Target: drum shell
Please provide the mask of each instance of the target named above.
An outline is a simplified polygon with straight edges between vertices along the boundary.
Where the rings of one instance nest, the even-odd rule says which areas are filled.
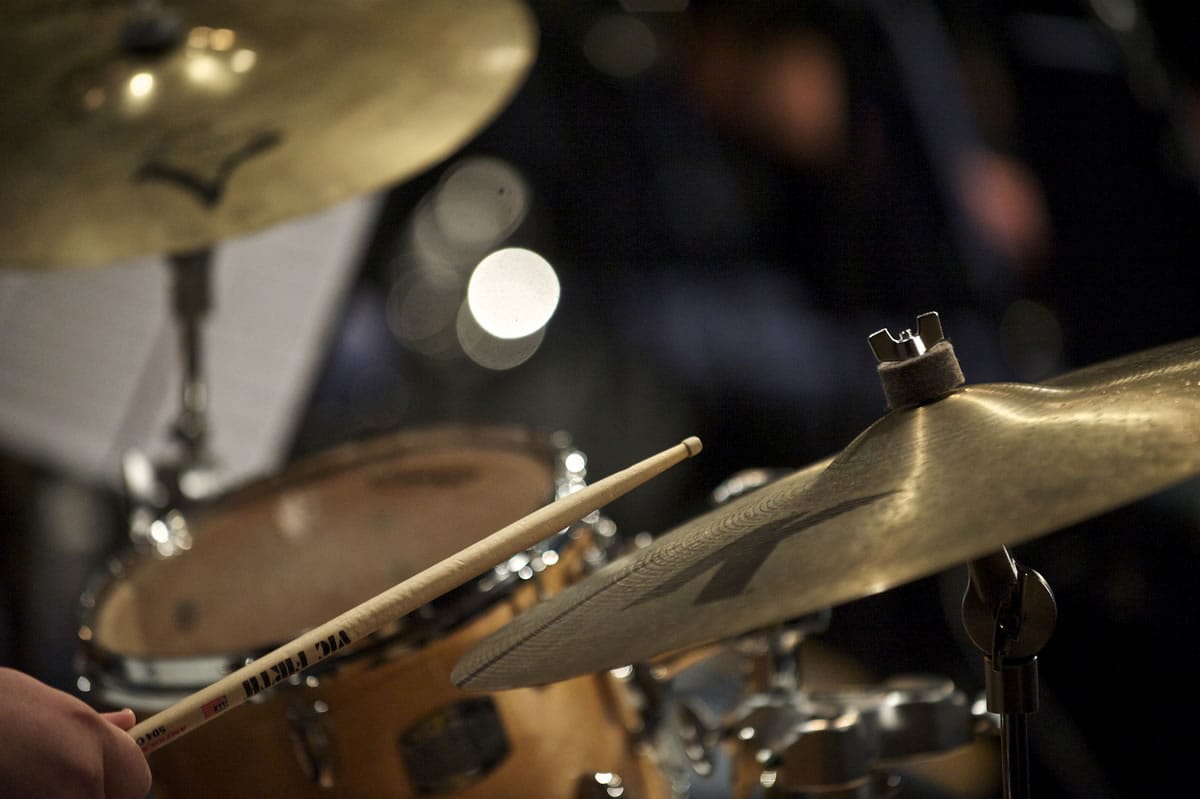
[[[511,620],[535,592],[530,584],[456,633],[416,651],[347,663],[311,687],[305,684],[276,688],[265,701],[249,703],[200,727],[181,740],[149,755],[158,795],[165,799],[200,797],[342,797],[362,799],[440,795],[476,799],[515,799],[535,796],[550,799],[574,799],[595,772],[620,774],[626,786],[625,796],[664,799],[669,795],[650,751],[639,747],[632,732],[623,726],[620,688],[607,673],[536,687],[489,694],[469,694],[454,687],[447,678],[451,667],[477,640]],[[422,792],[409,773],[399,739],[434,714],[481,697],[492,703],[507,738],[508,756],[488,772],[439,791]],[[318,722],[328,732],[329,746],[326,756],[333,774],[332,790],[321,788],[300,764],[307,758],[297,750],[295,723],[288,717],[319,704],[327,708]]]
[[[621,774],[629,796],[658,796],[659,782],[650,752],[641,750],[621,719],[628,716],[608,674],[537,688],[491,695],[467,694],[453,687],[448,676],[459,655],[542,597],[558,592],[606,560],[614,543],[612,523],[596,514],[371,637],[288,684],[277,686],[150,755],[157,795],[165,799],[193,796],[520,796],[575,797],[596,772]],[[375,593],[384,574],[375,562],[390,544],[375,541],[366,556],[371,594],[331,587],[322,566],[353,582],[354,548],[332,544],[301,571],[283,566],[287,584],[275,586],[270,565],[246,576],[246,553],[232,559],[237,591],[271,593],[263,612],[272,634],[266,639],[209,580],[228,579],[217,536],[232,548],[259,551],[296,545],[256,532],[264,522],[286,530],[298,507],[325,505],[327,527],[344,511],[352,534],[367,541],[374,512],[395,514],[393,496],[377,501],[358,487],[383,477],[413,509],[430,497],[441,505],[406,532],[452,538],[413,560],[436,561],[582,484],[584,458],[562,435],[547,437],[518,428],[453,426],[415,430],[345,446],[302,463],[280,476],[241,489],[192,514],[196,549],[163,562],[144,552],[129,552],[81,598],[81,682],[98,708],[129,706],[143,719],[287,640]],[[481,757],[438,749],[429,732],[457,726],[461,733],[504,738]],[[187,598],[167,569],[207,597],[192,610],[137,609],[163,593]],[[477,453],[492,471],[474,476],[479,491],[454,487]],[[331,598],[302,594],[308,607],[294,613],[285,596],[308,586],[329,587]],[[251,518],[259,525],[232,534],[229,519],[244,527]],[[178,637],[170,633],[178,620],[192,620]],[[257,612],[251,600],[244,613]]]

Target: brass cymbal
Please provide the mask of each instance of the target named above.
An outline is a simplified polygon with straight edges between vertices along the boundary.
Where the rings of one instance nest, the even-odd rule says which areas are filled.
[[[493,690],[545,683],[612,668],[726,638],[874,594],[1031,539],[1149,495],[1200,473],[1200,342],[1197,338],[1127,356],[1038,384],[995,383],[964,386],[935,402],[889,411],[834,457],[783,478],[688,522],[540,604],[478,644],[455,666],[453,680],[467,689]]]
[[[15,267],[89,266],[145,254],[193,251],[395,183],[451,154],[486,125],[517,91],[536,51],[536,22],[519,0],[363,0],[300,2],[277,0],[170,0],[152,17],[130,20],[135,1],[101,4],[29,3],[6,9],[0,45],[0,264]]]

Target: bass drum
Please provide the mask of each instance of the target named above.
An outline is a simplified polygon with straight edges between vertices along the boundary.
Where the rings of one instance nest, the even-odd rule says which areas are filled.
[[[142,719],[537,509],[583,484],[586,459],[563,435],[543,436],[517,427],[440,427],[410,430],[341,447],[187,512],[182,554],[169,558],[132,553],[110,567],[82,597],[80,681],[100,709],[131,706]],[[566,587],[610,559],[616,526],[597,513],[390,626],[150,755],[156,797],[357,797],[367,799],[427,796],[566,799],[591,796],[663,799],[671,794],[650,750],[637,742],[625,693],[608,672],[539,687],[490,694],[466,693],[452,686],[448,673],[466,650],[537,601]]]

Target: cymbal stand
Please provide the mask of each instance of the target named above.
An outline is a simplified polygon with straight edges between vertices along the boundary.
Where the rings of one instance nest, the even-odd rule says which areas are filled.
[[[1057,614],[1053,595],[1041,574],[1016,563],[1003,547],[999,552],[968,562],[969,584],[963,599],[962,616],[969,637],[984,656],[987,666],[985,685],[988,709],[1000,717],[1003,796],[1007,799],[1026,799],[1029,795],[1028,714],[1036,711],[1038,702],[1037,656],[1052,632]],[[896,338],[884,327],[867,338],[878,361],[878,371],[889,409],[897,410],[937,402],[966,382],[951,343],[945,338],[937,312],[918,315],[916,331],[906,329]]]
[[[181,444],[183,452],[182,461],[183,468],[207,463],[207,426],[208,394],[203,371],[202,336],[202,323],[211,307],[211,250],[205,249],[171,256],[173,309],[178,323],[183,370],[180,399],[180,413],[172,429],[175,439]]]
[[[747,674],[748,689],[753,695],[784,697],[791,697],[804,690],[802,651],[804,642],[811,637],[826,633],[831,623],[833,609],[825,608],[772,626],[763,631],[747,635],[735,644],[736,650],[750,656],[752,665]]]
[[[123,483],[131,525],[130,534],[136,544],[149,544],[161,556],[168,557],[190,547],[190,536],[179,508],[184,503],[208,493],[203,476],[213,463],[209,448],[208,389],[204,374],[202,325],[211,308],[211,248],[170,254],[172,312],[176,320],[182,368],[178,414],[170,428],[170,437],[175,446],[164,461],[152,462],[139,450],[126,451],[123,461]]]
[[[983,654],[985,662],[985,688],[988,710],[999,715],[1001,740],[1001,771],[1003,795],[1006,799],[1026,799],[1030,796],[1028,734],[1028,715],[1038,710],[1038,654],[1048,641],[1055,625],[1057,612],[1053,593],[1041,575],[1014,560],[1003,547],[999,552],[968,562],[969,581],[962,603],[962,615],[965,629],[972,642]]]

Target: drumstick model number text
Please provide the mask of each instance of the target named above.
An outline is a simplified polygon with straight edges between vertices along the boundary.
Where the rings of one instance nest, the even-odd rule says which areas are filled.
[[[156,748],[164,744],[171,739],[185,731],[185,727],[180,727],[168,733],[167,728],[164,724],[136,738],[137,745],[145,751],[149,751],[146,747]]]
[[[256,675],[242,681],[242,687],[247,700],[268,688],[286,680],[308,667],[310,663],[307,653],[301,649],[295,657],[285,656],[275,663],[267,666]],[[336,635],[332,634],[313,645],[313,663],[318,662],[350,644],[351,640],[346,631],[340,630]]]
[[[311,649],[313,655],[311,662],[307,651],[301,650],[295,657],[287,656],[256,674],[241,682],[247,699],[287,679],[308,667],[310,663],[318,662],[351,644],[351,638],[343,629],[336,633],[316,642]],[[170,730],[166,725],[160,725],[135,738],[137,743],[147,754],[187,730],[187,725]],[[222,695],[202,706],[203,715],[207,719],[224,712],[231,706],[226,695]]]

